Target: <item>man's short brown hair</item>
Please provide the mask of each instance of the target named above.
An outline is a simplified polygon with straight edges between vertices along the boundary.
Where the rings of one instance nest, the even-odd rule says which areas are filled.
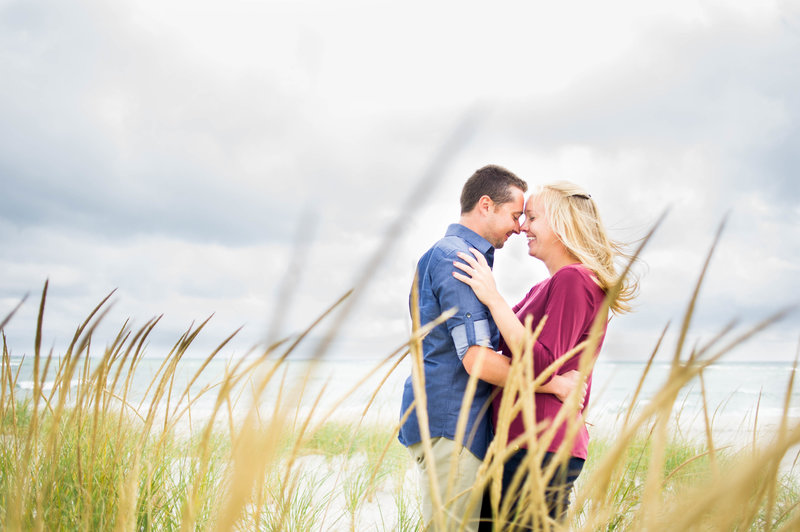
[[[480,198],[485,195],[489,196],[495,204],[499,205],[507,202],[512,199],[511,187],[515,187],[527,192],[527,183],[508,170],[498,165],[487,165],[477,170],[466,182],[463,187],[460,200],[461,206],[461,214],[468,213],[474,208]]]

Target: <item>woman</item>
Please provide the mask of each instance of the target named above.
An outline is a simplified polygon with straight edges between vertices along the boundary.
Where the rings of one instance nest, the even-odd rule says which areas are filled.
[[[565,181],[543,186],[527,200],[521,231],[527,235],[529,255],[543,262],[549,271],[550,277],[534,286],[520,303],[511,309],[497,291],[491,271],[482,255],[471,256],[458,254],[465,263],[457,262],[453,264],[465,273],[453,272],[455,277],[471,286],[480,300],[489,308],[507,346],[520,345],[527,333],[523,324],[528,316],[532,316],[534,328],[546,314],[547,319],[533,347],[533,365],[536,376],[558,358],[589,338],[589,333],[608,293],[619,280],[614,259],[627,257],[619,245],[609,240],[591,196],[576,185]],[[587,455],[588,433],[582,422],[571,446],[571,457],[552,478],[545,495],[551,518],[562,520],[565,515],[571,489],[582,468]],[[536,422],[553,421],[564,403],[552,394],[535,393]],[[502,498],[513,496],[508,490],[515,473],[526,456],[527,448],[521,448],[504,464]],[[623,280],[622,286],[609,307],[615,313],[626,312],[637,288],[637,283]],[[569,421],[565,421],[557,428],[544,456],[542,467],[551,461],[567,435]],[[521,413],[511,423],[507,441],[512,441],[526,432]],[[556,372],[562,374],[579,368],[580,353],[562,365]],[[578,416],[589,402],[592,375],[590,370],[587,377],[586,394]],[[502,391],[493,402],[493,420],[496,426],[502,395]],[[602,335],[597,344],[596,356],[602,344]],[[601,329],[605,334],[605,319]],[[537,432],[540,437],[546,428]],[[506,355],[511,352],[504,346]]]

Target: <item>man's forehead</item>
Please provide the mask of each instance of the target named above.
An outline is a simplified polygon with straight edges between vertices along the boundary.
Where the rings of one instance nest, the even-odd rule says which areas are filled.
[[[524,208],[524,203],[522,202],[518,202],[517,200],[513,200],[507,203],[507,204],[510,211],[515,214],[520,213],[522,213]]]
[[[524,194],[521,189],[515,188],[513,194],[513,199],[509,202],[513,210],[517,211],[521,211],[524,207]]]

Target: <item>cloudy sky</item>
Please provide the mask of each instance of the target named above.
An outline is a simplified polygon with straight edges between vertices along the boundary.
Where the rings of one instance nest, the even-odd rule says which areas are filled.
[[[547,2],[463,2],[138,0],[63,2],[52,0],[0,1],[0,314],[7,314],[27,292],[31,296],[5,330],[13,354],[31,353],[39,294],[46,279],[51,280],[44,325],[45,347],[61,348],[93,306],[115,287],[114,304],[94,342],[103,346],[128,317],[136,327],[163,313],[147,352],[161,354],[191,323],[215,315],[192,353],[201,356],[238,327],[245,326],[229,352],[240,355],[272,335],[298,332],[350,287],[360,286],[333,350],[337,356],[379,358],[403,342],[408,332],[407,295],[417,257],[458,217],[458,197],[463,180],[487,162],[505,165],[532,184],[567,178],[582,185],[596,198],[612,236],[626,241],[641,237],[667,208],[668,215],[645,250],[637,312],[613,319],[603,356],[623,360],[646,359],[664,325],[671,320],[674,333],[717,228],[727,213],[727,224],[702,289],[690,342],[706,340],[734,318],[740,331],[800,297],[800,10],[797,1]],[[527,255],[519,236],[498,253],[496,268],[500,289],[513,303],[547,272]],[[800,317],[795,313],[730,355],[737,360],[791,360],[800,338]]]

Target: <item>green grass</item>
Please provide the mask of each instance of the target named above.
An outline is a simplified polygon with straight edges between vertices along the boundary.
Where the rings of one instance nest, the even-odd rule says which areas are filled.
[[[24,433],[31,416],[29,402],[25,401],[14,410],[16,417],[6,415],[0,428],[6,436],[0,449],[0,523],[18,522],[22,528],[33,528],[39,522],[49,529],[71,529],[77,527],[95,530],[113,529],[117,524],[117,514],[127,477],[138,468],[136,523],[135,528],[141,530],[176,530],[181,528],[182,512],[190,486],[198,486],[199,511],[195,519],[198,529],[214,529],[213,516],[224,488],[231,450],[231,438],[224,432],[214,433],[208,438],[168,435],[154,436],[142,446],[137,445],[141,429],[134,420],[110,423],[110,418],[95,426],[90,417],[76,424],[71,410],[59,425],[51,424],[49,415],[43,418],[38,441],[30,443],[33,453],[28,459],[29,468],[20,468],[15,456],[23,442],[12,434],[15,429]],[[293,468],[286,468],[294,448],[285,444],[274,457],[277,465],[270,470],[262,487],[264,491],[263,504],[258,512],[251,510],[252,521],[267,530],[307,530],[319,525],[331,500],[337,497],[343,498],[346,515],[329,512],[331,522],[354,518],[360,506],[386,484],[401,485],[409,464],[405,450],[394,438],[392,427],[365,426],[357,429],[351,424],[331,422],[318,427],[305,439],[285,438],[297,444]],[[16,518],[8,513],[13,499],[12,491],[22,485],[27,486],[26,495],[18,504],[22,514]],[[210,450],[209,464],[200,479],[196,465],[204,447]],[[46,444],[55,435],[59,441],[57,453],[49,451]],[[379,460],[388,441],[390,450]],[[414,519],[405,508],[405,520]],[[34,511],[39,505],[43,511],[40,515]]]
[[[218,494],[223,491],[232,442],[225,432],[214,433],[205,443],[211,450],[210,464],[202,478],[197,478],[193,462],[199,458],[203,441],[198,438],[171,436],[154,438],[142,447],[135,446],[140,428],[135,420],[97,426],[95,444],[91,443],[92,419],[72,424],[69,415],[58,425],[52,424],[47,416],[42,419],[41,440],[34,446],[42,451],[28,460],[37,466],[26,470],[28,491],[19,522],[23,528],[34,528],[40,522],[48,529],[69,529],[77,526],[94,530],[114,529],[125,478],[138,464],[136,530],[180,530],[183,510],[189,486],[200,485],[199,498],[203,502],[196,518],[197,529],[213,529]],[[421,528],[415,484],[403,480],[413,468],[403,447],[395,440],[392,426],[362,426],[341,422],[326,422],[303,438],[295,439],[297,459],[289,474],[279,466],[271,469],[264,483],[264,501],[259,512],[252,511],[248,518],[262,530],[312,530],[323,524],[346,527],[378,489],[386,490],[394,503],[394,521],[378,523],[382,530],[417,530]],[[617,511],[607,519],[601,530],[626,530],[635,525],[632,518],[641,503],[652,447],[651,437],[643,435],[629,443],[623,459],[619,461],[611,504]],[[681,494],[714,478],[709,455],[702,443],[673,438],[667,442],[664,458],[662,502],[664,509],[678,503]],[[3,523],[14,522],[8,512],[11,488],[21,484],[14,454],[21,451],[11,440],[14,429],[24,431],[30,426],[30,401],[23,401],[4,419],[0,430],[6,435],[0,456],[0,505]],[[777,529],[788,521],[796,509],[800,488],[796,478],[785,474],[779,477],[771,529]],[[586,469],[578,484],[579,491],[613,444],[613,439],[593,438]],[[723,479],[749,449],[735,451],[719,450],[716,457]],[[46,452],[46,443],[55,430],[61,441],[56,454]],[[766,512],[760,509],[749,530],[766,529]],[[275,458],[284,464],[291,456],[293,448],[285,444]],[[586,519],[587,505],[574,511],[573,523],[577,525]],[[330,504],[339,496],[344,513],[330,512]],[[35,515],[33,511],[40,504],[43,514]]]
[[[283,381],[285,361],[304,338],[347,300],[348,292],[303,331],[234,362],[212,383],[198,390],[200,378],[233,335],[220,343],[183,387],[177,385],[176,371],[185,352],[209,320],[189,329],[175,344],[145,390],[131,401],[131,384],[156,319],[133,331],[126,322],[110,342],[92,338],[108,299],[100,303],[78,327],[69,348],[57,357],[42,355],[42,329],[47,284],[41,298],[33,357],[33,392],[21,393],[4,335],[0,372],[0,525],[3,529],[160,530],[422,530],[415,466],[397,439],[397,420],[371,426],[363,418],[345,422],[326,415],[317,423],[314,410],[302,416],[297,406],[302,384]],[[585,471],[580,475],[566,527],[575,530],[764,530],[781,532],[800,529],[799,483],[781,467],[800,444],[800,424],[788,417],[790,406],[787,398],[783,419],[774,433],[741,448],[715,446],[712,423],[706,419],[706,436],[694,442],[677,436],[669,424],[680,423],[679,391],[699,380],[710,364],[784,315],[781,311],[735,336],[727,328],[707,345],[685,351],[697,289],[683,319],[668,379],[648,400],[616,423],[613,437],[593,438]],[[500,428],[471,492],[475,500],[499,473],[508,450]],[[409,341],[377,364],[374,372],[390,373],[407,354],[415,368],[421,364],[420,342],[427,325],[416,323]],[[535,469],[522,508],[548,531],[565,528],[542,517],[541,474]],[[504,397],[531,394],[546,374],[525,377],[524,356],[515,359]],[[193,401],[204,395],[215,405],[208,419],[193,419],[187,432]],[[501,421],[516,412],[531,416],[532,402],[509,400],[501,406]],[[529,426],[523,438],[533,453],[546,448],[547,437]],[[240,417],[229,416],[235,404],[260,405],[266,390],[282,390],[272,405],[243,407]],[[578,397],[571,397],[559,415],[577,411]],[[342,322],[341,315],[323,336],[333,338]],[[591,370],[592,357],[581,357],[581,371]],[[92,344],[108,346],[90,358]],[[53,389],[43,390],[43,382],[54,382]],[[324,357],[323,341],[315,357]],[[794,383],[791,379],[786,394],[790,398]],[[531,346],[535,331],[524,343]]]

